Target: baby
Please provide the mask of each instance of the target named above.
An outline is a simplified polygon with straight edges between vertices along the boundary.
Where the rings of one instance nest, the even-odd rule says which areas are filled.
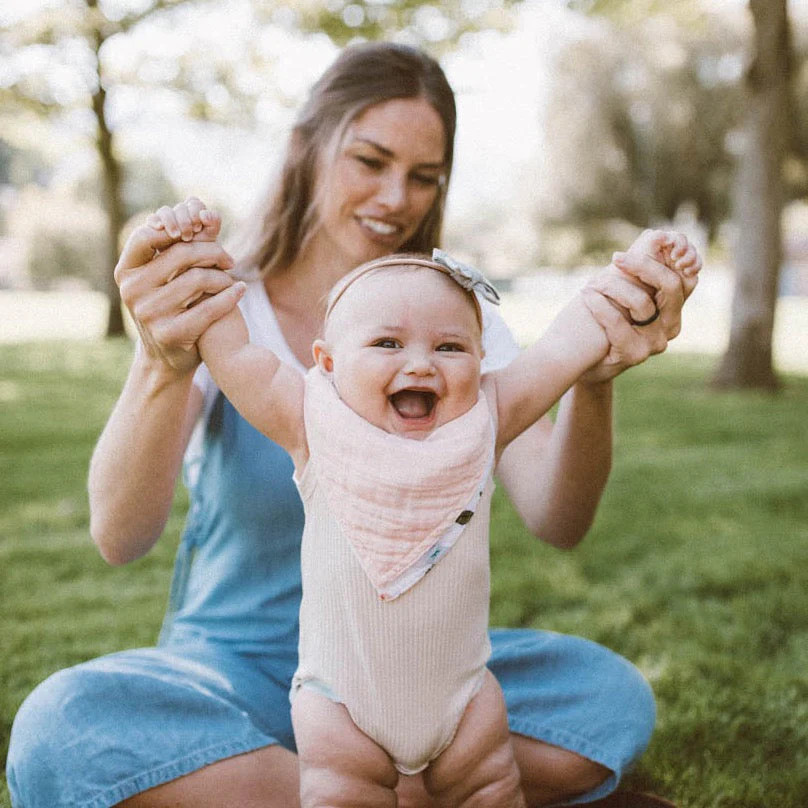
[[[578,294],[536,343],[505,368],[482,375],[482,315],[478,294],[496,302],[496,293],[480,274],[436,250],[432,256],[395,255],[365,263],[337,283],[328,299],[323,336],[313,343],[314,366],[304,377],[269,350],[252,344],[238,308],[211,326],[199,340],[199,352],[222,391],[247,420],[290,453],[306,516],[301,555],[303,593],[300,614],[299,664],[291,686],[292,717],[300,763],[301,803],[305,806],[394,806],[398,773],[423,773],[425,789],[443,804],[461,806],[474,794],[476,805],[516,808],[524,806],[501,690],[487,668],[489,584],[488,530],[493,468],[506,445],[533,423],[587,370],[607,355],[610,342]]]

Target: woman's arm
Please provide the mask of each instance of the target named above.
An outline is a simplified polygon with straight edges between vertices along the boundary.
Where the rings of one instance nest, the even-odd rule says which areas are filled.
[[[496,402],[498,447],[505,447],[529,427],[537,422],[585,372],[601,362],[610,347],[605,331],[593,315],[580,292],[566,305],[536,342],[522,352],[508,365],[487,375],[486,382]]]
[[[547,416],[519,436],[507,448],[498,463],[497,474],[528,529],[543,540],[561,548],[575,547],[591,525],[610,471],[612,455],[612,379],[629,368],[666,349],[667,342],[680,332],[682,306],[697,284],[701,261],[693,247],[681,236],[660,231],[645,231],[617,263],[605,269],[584,290],[590,310],[607,335],[611,346],[608,356],[583,376],[562,398],[554,424]],[[676,272],[658,260],[663,245],[685,269]],[[648,326],[633,326],[629,318],[645,319],[657,306],[660,318]]]
[[[232,266],[232,261],[218,244],[210,240],[173,244],[173,236],[141,226],[128,239],[114,273],[124,300],[134,319],[142,339],[123,390],[97,445],[90,466],[88,483],[91,534],[103,557],[111,564],[122,564],[141,556],[151,548],[163,530],[169,512],[184,450],[202,406],[202,394],[193,386],[193,373],[200,360],[195,343],[208,326],[234,307],[241,292],[222,269]]]
[[[612,386],[610,381],[588,385],[580,383],[573,386],[561,399],[555,422],[548,417],[543,418],[510,443],[501,456],[496,474],[526,526],[534,535],[559,548],[571,548],[581,540],[591,525],[610,471],[612,454]]]
[[[184,451],[203,403],[202,393],[192,383],[193,373],[173,374],[153,362],[139,350],[120,396],[95,448],[90,465],[88,484],[91,535],[104,559],[111,564],[123,564],[142,556],[152,547],[162,533],[169,514]]]

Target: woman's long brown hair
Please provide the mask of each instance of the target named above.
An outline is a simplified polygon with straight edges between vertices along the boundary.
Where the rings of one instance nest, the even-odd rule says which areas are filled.
[[[331,149],[333,159],[349,124],[363,111],[373,105],[393,99],[422,97],[434,107],[443,122],[445,133],[445,181],[439,186],[435,201],[413,236],[398,249],[404,252],[427,252],[439,245],[447,188],[452,166],[456,116],[454,94],[438,62],[417,48],[391,43],[369,43],[347,47],[314,86],[294,125],[281,175],[257,211],[245,243],[235,250],[240,256],[239,267],[265,274],[284,270],[292,264],[316,225],[316,172]]]

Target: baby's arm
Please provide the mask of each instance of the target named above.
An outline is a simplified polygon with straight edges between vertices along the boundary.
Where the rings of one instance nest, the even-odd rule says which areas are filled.
[[[303,380],[298,372],[281,362],[271,350],[250,343],[246,324],[238,307],[212,324],[197,341],[200,354],[217,384],[243,417],[256,428],[289,451],[295,460],[303,459],[299,452],[304,448],[302,418]],[[147,218],[147,225],[157,230],[163,230],[176,241],[215,240],[218,236],[221,222],[217,213],[207,209],[201,201],[192,197],[172,208],[166,206]]]
[[[303,378],[299,372],[284,363],[268,348],[250,343],[246,324],[240,310],[236,308],[208,328],[198,341],[199,353],[219,387],[243,417],[257,429],[287,450],[298,465],[305,459],[305,445],[303,423]]]
[[[486,392],[495,397],[498,422],[497,451],[501,450],[524,430],[538,420],[584,372],[600,361],[608,352],[609,342],[604,331],[594,318],[579,292],[556,317],[542,336],[506,367],[486,375],[484,381]]]
[[[561,395],[587,370],[601,361],[612,347],[605,331],[595,318],[580,293],[557,317],[544,335],[509,366],[486,377],[485,383],[495,397],[499,422],[498,448],[501,449],[544,414]],[[682,233],[647,230],[635,244],[652,258],[679,274],[683,287],[692,289],[702,264],[698,251]],[[612,260],[619,271],[624,253],[616,253]],[[631,311],[623,311],[623,315],[633,325],[637,326]]]

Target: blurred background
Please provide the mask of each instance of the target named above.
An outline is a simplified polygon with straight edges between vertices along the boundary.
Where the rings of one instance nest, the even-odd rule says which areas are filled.
[[[127,567],[108,568],[91,544],[85,480],[91,451],[120,391],[132,353],[127,328],[111,273],[124,238],[148,211],[194,194],[222,211],[227,235],[248,217],[279,165],[291,122],[310,86],[346,42],[384,37],[420,45],[439,57],[458,96],[459,128],[445,239],[448,249],[484,268],[503,292],[503,315],[523,341],[533,337],[580,285],[646,227],[674,227],[687,233],[706,258],[700,284],[684,309],[683,331],[666,354],[616,379],[615,463],[591,536],[572,554],[537,544],[501,493],[495,497],[492,539],[492,624],[544,628],[586,636],[630,658],[652,684],[660,708],[654,741],[627,784],[664,794],[683,808],[803,808],[808,805],[808,330],[808,0],[9,0],[0,0],[0,760],[5,757],[12,720],[27,694],[53,671],[111,651],[153,644],[161,622],[175,552],[189,501],[180,485],[165,535],[150,553]],[[0,772],[0,808],[11,804]]]
[[[724,386],[775,388],[778,370],[808,372],[808,2],[779,0],[452,0],[440,3],[417,0],[217,0],[3,0],[0,20],[0,342],[116,334],[126,327],[110,274],[123,238],[147,211],[195,194],[222,211],[228,230],[247,217],[279,164],[291,120],[312,83],[346,42],[384,37],[421,45],[442,59],[460,105],[458,139],[445,240],[448,247],[484,267],[505,292],[505,315],[522,340],[531,338],[585,279],[646,227],[674,227],[686,232],[706,257],[702,283],[686,310],[683,334],[671,348],[715,355],[714,381]]]

